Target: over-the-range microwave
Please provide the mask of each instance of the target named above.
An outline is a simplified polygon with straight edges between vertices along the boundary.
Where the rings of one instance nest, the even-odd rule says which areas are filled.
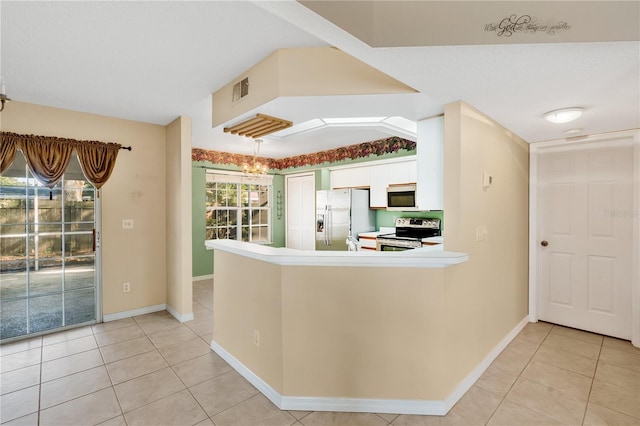
[[[416,203],[416,184],[407,184],[405,185],[391,185],[387,187],[387,210],[406,211],[418,210],[418,207]]]

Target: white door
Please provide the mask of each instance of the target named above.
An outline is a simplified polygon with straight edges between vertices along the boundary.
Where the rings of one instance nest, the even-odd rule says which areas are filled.
[[[286,247],[291,248],[305,250],[315,250],[315,178],[314,174],[303,174],[305,175],[286,176],[286,230]]]
[[[607,146],[601,143],[598,147],[542,150],[539,155],[538,216],[538,315],[541,320],[631,340],[631,308],[633,205],[632,187],[633,171],[633,149],[631,143],[623,143],[618,146]]]

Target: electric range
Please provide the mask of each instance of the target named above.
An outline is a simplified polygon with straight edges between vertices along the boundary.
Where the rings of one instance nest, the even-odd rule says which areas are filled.
[[[377,236],[376,241],[376,247],[378,251],[402,251],[423,247],[423,238],[441,236],[440,223],[440,219],[408,218],[395,218],[396,232]]]

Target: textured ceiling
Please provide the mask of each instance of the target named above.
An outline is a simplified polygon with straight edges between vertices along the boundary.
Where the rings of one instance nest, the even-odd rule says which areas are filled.
[[[365,116],[402,116],[414,121],[441,112],[444,104],[463,99],[529,142],[565,137],[564,130],[579,127],[584,135],[640,127],[640,43],[636,41],[610,42],[373,48],[295,1],[168,2],[18,2],[1,1],[1,73],[7,84],[7,95],[15,100],[164,125],[179,115],[193,116],[193,143],[196,147],[251,154],[253,143],[211,128],[211,94],[277,49],[289,47],[334,46],[422,92],[408,97],[376,96],[278,99],[257,111],[299,123],[313,118]],[[277,158],[388,136],[384,129],[331,129],[295,138],[265,141],[260,154]],[[564,125],[552,125],[541,118],[546,111],[569,106],[583,106],[587,111],[578,121]],[[616,25],[602,15],[601,26]]]

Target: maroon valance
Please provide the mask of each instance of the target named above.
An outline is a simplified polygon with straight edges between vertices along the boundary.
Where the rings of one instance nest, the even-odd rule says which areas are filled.
[[[63,138],[29,135],[23,135],[7,132],[0,132],[0,174],[7,169],[14,159],[16,150],[21,148],[31,172],[38,181],[49,188],[53,188],[63,175],[69,163],[74,148],[78,155],[78,159],[86,179],[99,189],[107,181],[113,169],[121,144],[91,141],[81,141]]]

